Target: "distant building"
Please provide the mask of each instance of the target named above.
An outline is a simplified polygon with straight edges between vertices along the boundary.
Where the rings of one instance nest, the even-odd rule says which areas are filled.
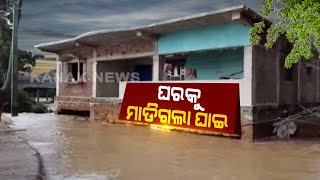
[[[20,73],[19,80],[20,88],[27,92],[30,96],[34,97],[37,102],[41,99],[39,98],[46,98],[47,101],[49,101],[49,98],[53,98],[56,90],[55,73],[56,75],[56,60],[57,60],[56,56],[48,55],[50,56],[45,56],[45,58],[39,59],[36,60],[36,64],[35,67],[32,67],[32,71],[30,74],[24,73]]]
[[[175,19],[137,28],[113,31],[105,30],[86,33],[75,38],[43,44],[35,46],[43,51],[58,54],[57,69],[57,87],[55,109],[57,113],[67,110],[90,112],[91,119],[111,121],[117,119],[126,84],[130,79],[117,82],[103,82],[97,81],[97,75],[104,72],[139,72],[141,81],[200,82],[231,83],[240,83],[241,120],[242,124],[255,123],[276,118],[280,115],[282,107],[294,107],[298,103],[309,103],[320,102],[319,72],[298,64],[289,70],[284,70],[284,60],[290,49],[290,45],[285,38],[281,38],[272,49],[266,50],[263,45],[252,46],[249,42],[249,32],[253,24],[262,20],[261,16],[245,6],[238,6]],[[272,134],[272,122],[242,127],[243,137],[257,138]],[[90,77],[83,81],[85,75]],[[318,66],[318,62],[314,62],[314,66]],[[267,25],[272,23],[266,20]],[[68,74],[72,74],[71,78]]]

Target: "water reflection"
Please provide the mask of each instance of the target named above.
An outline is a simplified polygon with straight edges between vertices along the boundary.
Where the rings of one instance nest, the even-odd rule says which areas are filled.
[[[318,141],[267,142],[254,144],[232,139],[199,135],[170,131],[161,131],[144,127],[113,124],[102,124],[98,122],[87,122],[82,118],[70,116],[56,116],[52,114],[35,115],[31,114],[22,114],[13,121],[20,128],[27,128],[28,131],[19,133],[37,148],[43,157],[46,169],[51,179],[139,179],[199,179],[203,180],[224,179],[319,179],[320,173],[320,145]]]

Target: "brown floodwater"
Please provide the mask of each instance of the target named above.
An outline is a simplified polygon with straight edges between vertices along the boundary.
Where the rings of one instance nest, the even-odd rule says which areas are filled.
[[[192,134],[180,132],[153,129],[145,127],[116,124],[106,124],[86,121],[81,117],[55,115],[51,114],[21,114],[14,120],[15,128],[27,128],[26,132],[18,133],[38,150],[42,156],[48,179],[106,179],[141,180],[169,180],[173,179],[194,180],[239,179],[320,179],[320,140],[298,141],[267,142],[251,143],[233,139]]]

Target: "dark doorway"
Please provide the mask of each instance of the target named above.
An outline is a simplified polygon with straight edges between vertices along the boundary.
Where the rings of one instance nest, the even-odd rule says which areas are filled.
[[[140,65],[135,67],[135,71],[133,72],[139,73],[140,81],[152,81],[152,65]]]

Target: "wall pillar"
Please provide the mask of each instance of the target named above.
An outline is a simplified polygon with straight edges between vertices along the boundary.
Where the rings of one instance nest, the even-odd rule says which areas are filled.
[[[244,92],[240,93],[242,94],[242,104],[249,107],[253,105],[253,100],[254,102],[253,96],[254,98],[253,88],[252,83],[253,85],[253,80],[252,76],[253,72],[252,73],[253,65],[252,67],[253,61],[252,63],[253,58],[252,53],[253,55],[253,50],[252,46],[246,46],[248,47],[244,47],[244,57],[243,61],[244,73],[244,77],[242,82],[242,86],[244,86],[239,88]]]
[[[59,91],[60,93],[59,88],[60,88],[59,85],[61,84],[59,84],[61,80],[62,76],[62,63],[60,61],[60,56],[57,57],[56,67],[57,65],[56,78],[56,96],[59,96]]]
[[[165,60],[162,56],[156,55],[154,55],[153,58],[153,73],[152,80],[155,81],[159,81],[163,80],[163,76]]]
[[[240,85],[240,90],[241,112],[241,125],[247,124],[251,124],[253,121],[253,95],[254,97],[253,90],[253,80],[252,75],[253,73],[252,68],[253,50],[252,46],[247,46],[249,47],[244,47],[243,61],[244,75]],[[241,139],[248,141],[252,141],[253,139],[253,128],[252,124],[247,126],[242,126],[241,129],[242,135]]]
[[[97,97],[97,54],[95,48],[93,51],[93,62],[92,69],[93,67],[92,72],[92,80],[93,84],[92,89],[92,97],[95,98]]]

